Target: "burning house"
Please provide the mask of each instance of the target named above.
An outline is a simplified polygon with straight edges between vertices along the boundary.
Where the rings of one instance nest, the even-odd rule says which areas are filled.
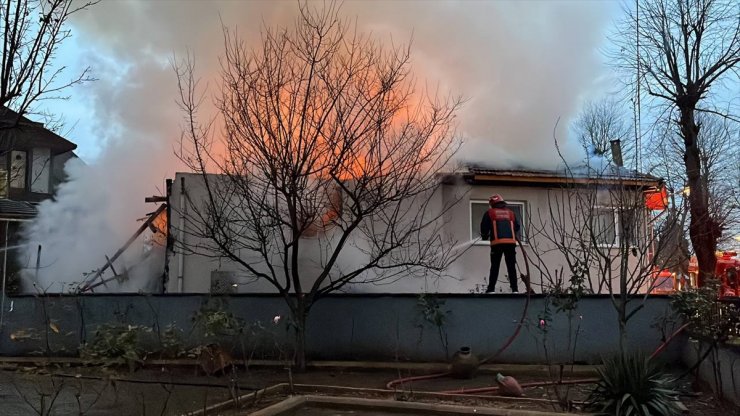
[[[572,169],[550,170],[501,169],[473,167],[440,177],[442,184],[431,197],[436,201],[428,206],[444,210],[439,231],[450,248],[448,254],[455,259],[439,274],[409,275],[381,281],[366,279],[346,285],[343,289],[350,292],[407,293],[435,292],[448,293],[473,293],[485,291],[489,267],[489,243],[480,239],[479,224],[488,207],[488,196],[502,194],[522,225],[518,238],[530,264],[532,285],[535,291],[551,286],[573,284],[575,270],[581,270],[578,283],[594,293],[619,292],[618,282],[620,275],[630,284],[629,290],[649,290],[655,252],[658,248],[653,237],[651,208],[646,205],[663,185],[659,178],[607,164],[603,166],[584,166]],[[208,194],[203,177],[197,174],[178,173],[168,188],[170,220],[164,291],[168,293],[247,293],[274,292],[275,288],[237,263],[213,251],[202,230],[194,224],[217,214],[201,207]],[[322,240],[313,233],[303,234],[300,267],[304,270],[315,268],[321,253]],[[355,241],[342,254],[349,263],[363,254]],[[241,260],[248,264],[260,262],[243,247]],[[330,199],[335,215],[341,215],[341,207],[336,208],[338,198]],[[498,287],[504,289],[506,277],[502,272]],[[277,262],[263,267],[285,267]],[[620,271],[621,258],[625,259],[625,267]],[[522,253],[518,253],[522,269]]]

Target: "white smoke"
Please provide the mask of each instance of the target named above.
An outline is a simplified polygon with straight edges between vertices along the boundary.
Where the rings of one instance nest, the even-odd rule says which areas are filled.
[[[156,207],[143,205],[143,197],[162,191],[164,180],[181,168],[173,156],[182,117],[175,104],[177,83],[169,59],[191,52],[204,82],[216,83],[219,69],[218,57],[223,43],[221,25],[238,29],[240,37],[257,43],[262,26],[290,25],[299,10],[295,2],[165,2],[125,1],[102,2],[74,20],[78,60],[89,64],[99,80],[76,92],[78,102],[85,104],[93,132],[104,150],[86,166],[69,166],[70,182],[61,189],[55,201],[42,204],[37,222],[30,230],[28,241],[42,244],[40,284],[48,286],[52,282],[79,281],[81,274],[101,266],[138,226],[135,220]],[[580,102],[596,87],[603,72],[597,49],[603,41],[611,6],[601,2],[509,2],[347,1],[342,4],[342,14],[357,21],[360,30],[396,44],[412,40],[412,67],[421,81],[445,91],[461,94],[468,99],[459,116],[459,130],[467,141],[459,155],[461,161],[499,167],[551,168],[559,161],[553,142],[553,129],[560,118],[557,134],[562,150],[567,156],[574,148],[567,139],[567,127]],[[33,258],[33,245],[23,259]]]

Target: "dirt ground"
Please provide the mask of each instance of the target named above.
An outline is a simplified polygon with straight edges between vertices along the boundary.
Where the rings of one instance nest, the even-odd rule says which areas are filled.
[[[401,376],[419,375],[406,371],[377,370],[369,371],[317,370],[296,374],[282,368],[262,369],[238,369],[225,375],[209,376],[198,374],[195,368],[173,367],[147,368],[130,373],[83,367],[56,366],[43,368],[31,367],[19,367],[0,371],[0,415],[14,416],[29,415],[179,415],[280,383],[306,384],[377,389],[384,389],[387,382]],[[557,398],[554,390],[540,387],[526,390],[526,396],[532,400],[522,400],[481,398],[449,399],[450,403],[518,409],[545,410],[560,410],[559,406],[548,401]],[[404,386],[395,397],[401,400],[416,400],[415,392],[491,386],[495,384],[494,374],[480,374],[472,380],[435,379]],[[693,414],[705,416],[723,416],[740,415],[740,409],[721,404],[708,393],[689,393],[691,383],[687,382],[683,387],[688,391],[680,398]],[[588,386],[579,385],[569,388],[569,398],[577,404],[588,396]],[[260,401],[258,406],[242,410],[237,414],[246,414],[283,398],[270,397]],[[522,383],[544,380],[542,376],[522,375],[516,377]],[[369,398],[379,397],[379,393],[351,393]],[[208,414],[225,414],[233,412],[216,412]],[[428,402],[429,398],[417,398]]]

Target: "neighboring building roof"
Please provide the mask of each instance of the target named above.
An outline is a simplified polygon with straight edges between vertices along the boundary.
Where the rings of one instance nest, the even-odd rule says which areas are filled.
[[[0,149],[9,150],[7,149],[27,150],[36,147],[43,147],[51,149],[52,154],[57,154],[71,151],[76,149],[77,145],[69,141],[44,127],[42,123],[35,122],[23,116],[8,108],[0,107]]]
[[[4,218],[23,219],[34,218],[37,214],[37,209],[33,204],[23,201],[16,201],[3,198],[0,198],[0,220]]]
[[[662,183],[662,179],[654,176],[612,165],[593,166],[581,165],[581,166],[551,170],[515,169],[499,169],[487,167],[473,166],[468,167],[467,171],[458,172],[470,183],[500,183],[537,185],[556,184],[574,185],[579,184],[593,184],[614,185],[621,184],[635,186],[656,186]]]

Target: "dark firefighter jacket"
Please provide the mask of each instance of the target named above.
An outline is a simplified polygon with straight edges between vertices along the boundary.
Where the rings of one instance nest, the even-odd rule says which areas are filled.
[[[516,219],[513,211],[502,206],[498,206],[489,209],[483,216],[480,227],[482,240],[490,240],[491,245],[504,244],[516,244],[516,233],[520,228],[520,224]]]

